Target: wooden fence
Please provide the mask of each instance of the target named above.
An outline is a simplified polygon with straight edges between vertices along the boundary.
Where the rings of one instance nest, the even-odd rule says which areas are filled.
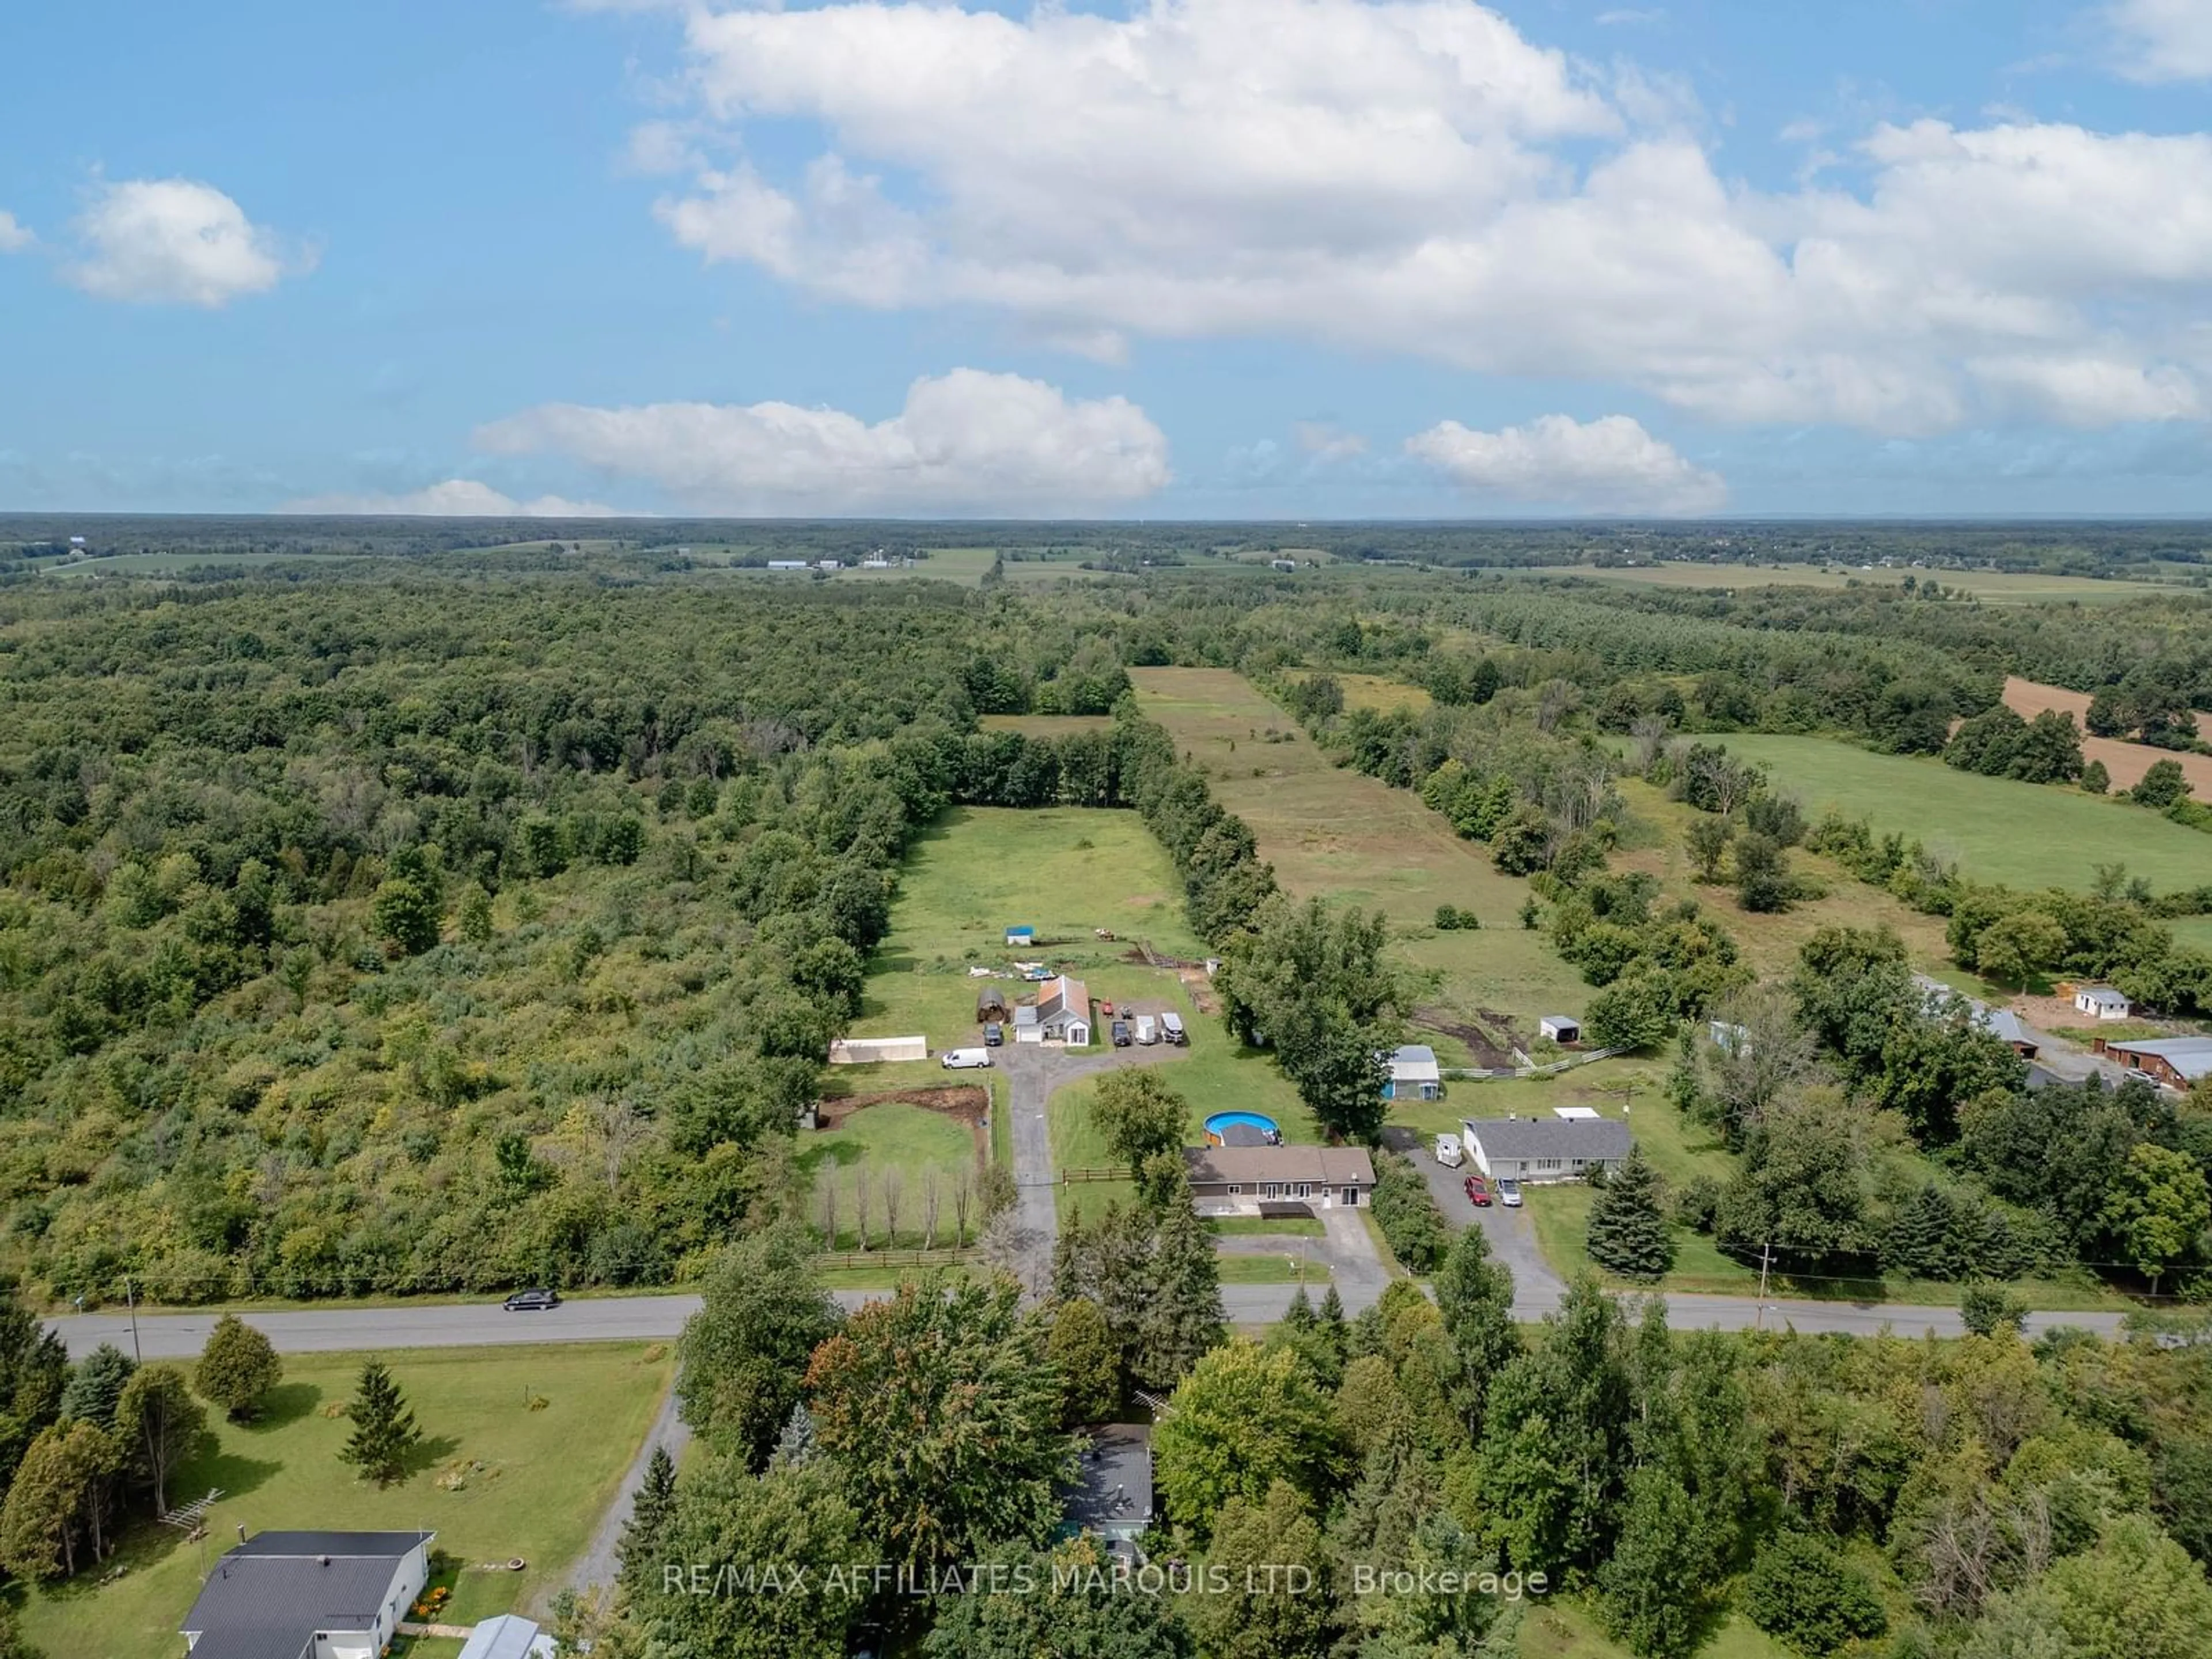
[[[817,1266],[824,1269],[926,1267],[955,1265],[975,1258],[975,1250],[973,1246],[964,1249],[942,1249],[935,1250],[889,1249],[822,1253],[814,1257]]]

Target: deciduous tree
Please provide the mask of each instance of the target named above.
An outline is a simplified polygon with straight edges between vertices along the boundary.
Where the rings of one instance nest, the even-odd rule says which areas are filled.
[[[219,1319],[209,1337],[193,1375],[193,1389],[203,1399],[223,1409],[232,1421],[250,1421],[267,1394],[282,1380],[283,1364],[264,1333],[228,1313]]]

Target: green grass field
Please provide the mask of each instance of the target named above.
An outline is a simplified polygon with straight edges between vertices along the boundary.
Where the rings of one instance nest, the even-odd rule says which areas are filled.
[[[2179,943],[2212,952],[2212,915],[2175,919],[2162,924],[2170,929]]]
[[[1711,1131],[1684,1120],[1662,1093],[1664,1065],[1623,1059],[1595,1062],[1555,1078],[1452,1084],[1443,1101],[1395,1104],[1389,1121],[1415,1130],[1425,1145],[1436,1133],[1455,1130],[1462,1118],[1549,1115],[1554,1107],[1585,1106],[1616,1120],[1626,1113],[1644,1153],[1671,1189],[1703,1176],[1725,1182],[1734,1172],[1737,1160]],[[1578,1183],[1528,1186],[1523,1191],[1539,1245],[1553,1269],[1565,1277],[1589,1268],[1584,1240],[1594,1189]],[[1752,1295],[1758,1291],[1758,1270],[1722,1253],[1709,1237],[1675,1228],[1676,1266],[1657,1288],[1684,1293]],[[1961,1291],[1958,1284],[1895,1279],[1841,1280],[1776,1273],[1771,1285],[1778,1294],[1813,1298],[1881,1301],[1955,1307]],[[2021,1281],[2014,1287],[2036,1307],[2047,1310],[2124,1309],[2129,1304],[2083,1273],[2063,1280]],[[1877,1150],[1874,1156],[1895,1167],[1892,1176],[1913,1182],[1936,1176],[1935,1166],[1909,1146]],[[1616,1289],[1647,1288],[1615,1279]]]
[[[825,1189],[834,1189],[839,1232],[825,1249],[860,1249],[858,1193],[863,1178],[869,1183],[868,1248],[927,1249],[925,1192],[933,1182],[939,1196],[936,1249],[948,1245],[955,1225],[951,1195],[963,1173],[972,1180],[977,1167],[975,1135],[967,1124],[951,1115],[901,1102],[884,1102],[857,1110],[831,1130],[800,1133],[797,1163],[811,1177],[812,1198],[809,1216],[819,1227],[825,1215]],[[899,1192],[896,1236],[890,1234],[884,1183],[895,1180]]]
[[[1694,898],[1714,914],[1737,943],[1744,958],[1763,979],[1785,977],[1795,969],[1803,943],[1824,926],[1887,927],[1905,940],[1915,967],[1972,994],[2002,994],[1950,963],[1944,919],[1916,911],[1881,890],[1864,884],[1832,860],[1795,849],[1790,855],[1794,866],[1826,888],[1826,897],[1798,902],[1784,913],[1759,915],[1741,909],[1729,886],[1697,884],[1683,837],[1688,824],[1701,814],[1639,780],[1622,778],[1617,787],[1635,822],[1635,832],[1610,862],[1619,870],[1644,872],[1660,878],[1665,899]]]
[[[1627,1659],[1627,1650],[1606,1637],[1587,1609],[1577,1600],[1553,1597],[1531,1606],[1522,1620],[1518,1651],[1521,1659]],[[1697,1659],[1790,1659],[1790,1653],[1739,1614],[1730,1614],[1714,1636],[1697,1650]]]
[[[1723,738],[1731,752],[1768,767],[1776,787],[1798,796],[1813,818],[1832,805],[1870,820],[1878,833],[1901,832],[1957,860],[1970,877],[2027,888],[2053,886],[2087,890],[2098,863],[2121,863],[2159,890],[2201,884],[2212,871],[2212,838],[2117,799],[2098,799],[2069,788],[1984,777],[1954,769],[1933,758],[1887,756],[1819,738],[1739,734]]]
[[[1680,589],[1747,589],[1771,586],[1840,589],[1855,580],[1863,587],[1900,586],[1906,577],[1971,593],[1988,604],[2018,605],[2057,603],[2120,604],[2172,590],[2167,584],[2074,576],[2055,574],[1844,568],[1796,564],[1779,567],[1672,562],[1628,568],[1583,566],[1555,568],[1532,574],[1571,575],[1603,581]]]
[[[1527,881],[1498,874],[1480,844],[1461,840],[1413,794],[1334,765],[1285,714],[1233,671],[1149,668],[1132,671],[1144,712],[1171,732],[1179,747],[1208,771],[1221,804],[1245,819],[1287,890],[1382,909],[1401,938],[1404,959],[1437,978],[1429,1005],[1443,1024],[1471,1024],[1490,1030],[1502,1017],[1530,1032],[1540,1013],[1582,1012],[1589,989],[1537,933],[1520,930],[1516,917],[1529,892]],[[1434,911],[1442,902],[1474,910],[1482,924],[1480,931],[1440,933],[1433,928]],[[1446,1064],[1467,1063],[1467,1047],[1449,1035],[1437,1034],[1434,1043]]]
[[[134,1525],[115,1561],[128,1570],[114,1583],[94,1588],[92,1575],[55,1590],[32,1590],[21,1612],[25,1636],[51,1659],[167,1659],[182,1650],[177,1626],[196,1597],[204,1573],[243,1523],[252,1531],[279,1528],[435,1529],[440,1547],[462,1565],[447,1618],[463,1625],[505,1611],[556,1579],[586,1543],[656,1414],[673,1369],[666,1352],[648,1363],[642,1344],[404,1352],[385,1354],[427,1437],[425,1454],[411,1478],[385,1490],[361,1482],[336,1458],[348,1425],[324,1410],[349,1397],[363,1355],[291,1355],[269,1415],[243,1429],[216,1419],[214,1446],[172,1480],[172,1497],[220,1487],[227,1495],[210,1510],[204,1547],[149,1522]],[[484,1465],[456,1490],[439,1486],[441,1474],[472,1461]],[[524,1573],[476,1571],[472,1565],[521,1556],[530,1565]],[[549,1402],[541,1411],[527,1408],[533,1395]]]
[[[94,576],[162,574],[190,570],[231,568],[261,568],[277,564],[305,562],[336,562],[337,559],[352,556],[310,554],[302,552],[179,552],[114,555],[78,561],[64,561],[42,566],[42,574],[67,580]]]

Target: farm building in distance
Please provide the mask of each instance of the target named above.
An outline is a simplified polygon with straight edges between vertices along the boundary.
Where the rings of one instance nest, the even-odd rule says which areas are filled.
[[[1323,1207],[1360,1207],[1369,1203],[1376,1179],[1372,1161],[1365,1148],[1279,1146],[1187,1147],[1184,1156],[1194,1204],[1202,1215],[1257,1214],[1261,1204],[1290,1201],[1317,1202]]]
[[[2172,1089],[2187,1090],[2212,1073],[2212,1036],[2191,1036],[2165,1039],[2132,1040],[2098,1040],[2097,1048],[2113,1060]]]
[[[1426,1045],[1404,1045],[1385,1058],[1389,1075],[1382,1089],[1383,1099],[1435,1101],[1442,1097],[1441,1069],[1433,1049]]]
[[[1083,981],[1064,975],[1042,982],[1036,1003],[1015,1009],[1014,1034],[1017,1042],[1062,1044],[1080,1048],[1091,1043],[1092,1026],[1089,994]]]
[[[378,1659],[426,1583],[431,1532],[267,1531],[239,1544],[222,1555],[180,1628],[190,1651],[207,1659]]]
[[[1580,1023],[1573,1018],[1563,1015],[1545,1015],[1539,1019],[1539,1030],[1541,1036],[1562,1044],[1579,1042],[1581,1033]]]
[[[2073,997],[2073,1005],[2077,1011],[2099,1020],[2118,1020],[2128,1018],[2131,1012],[2131,1002],[2124,994],[2109,986],[2088,985],[2075,988]]]
[[[1616,1170],[1626,1158],[1633,1140],[1627,1123],[1599,1116],[1541,1119],[1510,1116],[1502,1120],[1462,1121],[1462,1142],[1485,1176],[1539,1183],[1583,1178],[1594,1169]]]
[[[1005,932],[1004,944],[1010,948],[1027,949],[1032,946],[1035,941],[1035,928],[1030,926],[1009,926]]]

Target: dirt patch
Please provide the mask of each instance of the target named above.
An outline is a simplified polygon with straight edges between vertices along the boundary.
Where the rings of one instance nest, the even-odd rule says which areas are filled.
[[[1483,1069],[1510,1067],[1518,1064],[1511,1052],[1517,1041],[1509,1018],[1489,1009],[1477,1011],[1483,1024],[1446,1018],[1441,1010],[1417,1011],[1415,1018],[1421,1025],[1462,1042],[1468,1048],[1474,1066]]]
[[[1220,1003],[1212,988],[1212,982],[1202,968],[1186,968],[1178,970],[1178,978],[1190,995],[1194,1008],[1199,1014],[1218,1016],[1222,1011]]]
[[[2083,740],[2083,759],[2100,761],[2106,768],[2115,790],[2132,787],[2156,761],[2170,758],[2179,762],[2199,800],[2212,799],[2212,757],[2164,750],[2144,744],[2086,735]],[[2049,708],[2068,713],[2086,733],[2087,709],[2092,700],[2089,695],[2008,676],[2005,684],[2003,702],[2027,720]],[[2212,739],[2212,717],[2200,712],[2196,717],[2199,736]]]
[[[820,1100],[817,1105],[817,1130],[833,1131],[856,1112],[869,1106],[889,1103],[904,1103],[951,1116],[969,1126],[979,1164],[989,1159],[987,1122],[990,1104],[989,1091],[974,1085],[895,1090]]]

